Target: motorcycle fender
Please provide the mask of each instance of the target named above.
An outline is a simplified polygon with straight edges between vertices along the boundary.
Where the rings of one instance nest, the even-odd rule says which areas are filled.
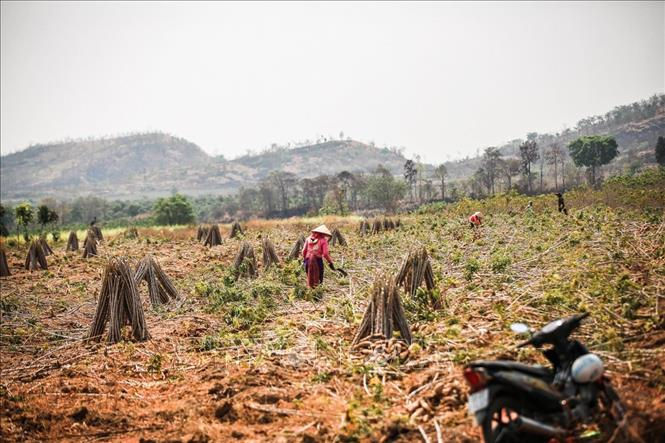
[[[504,386],[496,384],[491,384],[484,388],[489,390],[489,404],[491,405],[494,400],[494,398],[508,390]],[[487,412],[487,409],[483,409],[478,411],[474,414],[475,425],[480,425],[483,421]]]
[[[548,404],[550,407],[559,408],[561,400],[565,399],[562,394],[552,388],[548,383],[541,379],[520,373],[514,372],[501,371],[494,374],[495,381],[504,383],[514,389],[521,391],[530,396],[541,400]]]

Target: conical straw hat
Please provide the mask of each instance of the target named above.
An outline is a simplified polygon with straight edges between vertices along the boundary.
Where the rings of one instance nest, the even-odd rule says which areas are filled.
[[[315,232],[319,233],[332,237],[332,234],[327,227],[323,224],[312,230],[311,232]]]

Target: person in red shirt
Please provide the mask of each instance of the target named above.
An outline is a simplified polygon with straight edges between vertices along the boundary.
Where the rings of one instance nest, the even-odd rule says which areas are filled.
[[[333,236],[325,225],[321,225],[311,231],[311,236],[306,239],[302,252],[303,256],[305,269],[307,274],[307,283],[308,287],[313,288],[317,286],[323,282],[324,269],[323,262],[324,257],[331,269],[335,270],[331,256],[330,258],[328,240]]]
[[[479,227],[482,223],[482,213],[480,212],[476,212],[469,217],[470,227],[473,228]]]

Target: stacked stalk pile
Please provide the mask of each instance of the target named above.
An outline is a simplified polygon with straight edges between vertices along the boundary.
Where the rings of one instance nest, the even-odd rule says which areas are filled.
[[[393,331],[398,331],[401,339],[410,345],[412,338],[398,291],[397,287],[393,278],[385,275],[378,277],[373,284],[371,291],[371,298],[352,344],[354,346],[368,338],[371,340],[378,339],[390,340],[393,336]]]
[[[132,270],[125,258],[115,257],[110,260],[105,269],[101,290],[95,314],[88,337],[90,339],[100,341],[108,322],[109,324],[108,341],[112,343],[118,342],[122,339],[121,328],[127,324],[131,325],[133,338],[138,341],[143,341],[150,338],[147,328],[143,309]]]
[[[150,255],[146,255],[138,264],[134,278],[137,288],[144,279],[148,285],[148,291],[150,300],[153,306],[169,303],[172,300],[178,299],[179,295],[177,290],[171,281],[162,269],[158,262]]]
[[[378,219],[375,219],[373,222],[371,232],[371,234],[377,234],[381,232],[383,227],[383,226],[382,222]]]
[[[86,236],[84,240],[83,249],[83,258],[88,258],[97,255],[97,238],[95,232],[91,227],[88,231]]]
[[[33,240],[29,248],[27,256],[25,262],[25,266],[26,270],[33,271],[39,267],[44,270],[47,270],[48,266],[47,267],[46,255],[39,240]]]
[[[234,260],[233,268],[237,272],[238,276],[242,276],[252,278],[256,277],[258,274],[257,269],[257,265],[253,247],[249,243],[245,241],[242,245]]]
[[[397,275],[396,280],[397,285],[402,286],[406,292],[412,296],[415,296],[417,289],[424,284],[427,290],[431,290],[435,288],[433,273],[430,259],[425,246],[420,249],[411,251],[405,259]]]
[[[239,236],[244,234],[243,230],[239,222],[235,221],[232,225],[231,229],[230,238],[238,238]]]
[[[222,239],[220,230],[218,225],[214,223],[208,230],[204,243],[205,246],[213,247],[222,244]]]
[[[77,235],[75,231],[71,231],[69,235],[67,244],[66,249],[66,251],[78,251],[79,247],[79,243]]]
[[[296,241],[293,246],[288,256],[288,260],[295,260],[300,258],[304,247],[305,241],[305,237],[301,234]]]
[[[6,252],[4,248],[0,246],[0,277],[7,277],[11,275],[8,264],[6,256]]]
[[[279,264],[279,259],[276,252],[274,245],[268,237],[262,238],[262,251],[263,265],[264,269],[268,269],[271,265],[275,264]]]
[[[358,231],[361,236],[367,235],[370,231],[371,229],[370,225],[367,220],[365,220],[363,219],[360,223],[359,227],[359,231]]]
[[[44,235],[40,236],[39,241],[40,244],[46,256],[54,254],[53,253],[53,251],[48,244],[45,233]]]
[[[388,231],[389,230],[393,230],[395,227],[395,225],[391,218],[385,218],[383,222],[383,224],[384,230]]]
[[[131,227],[124,231],[124,237],[127,239],[135,239],[139,237],[139,235],[138,231],[136,227]]]
[[[201,242],[205,240],[208,234],[209,228],[203,225],[199,225],[197,231],[197,241]]]
[[[101,230],[98,226],[94,225],[90,227],[90,228],[93,232],[97,241],[100,242],[104,241],[104,238]]]
[[[330,245],[335,245],[339,243],[340,246],[347,246],[348,244],[346,240],[343,236],[341,232],[338,228],[334,228],[332,232],[332,236],[330,241]]]

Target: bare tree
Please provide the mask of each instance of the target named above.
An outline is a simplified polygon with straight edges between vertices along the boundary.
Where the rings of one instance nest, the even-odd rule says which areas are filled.
[[[501,157],[501,154],[496,147],[489,147],[485,149],[484,154],[482,160],[482,168],[484,171],[484,179],[487,183],[488,187],[488,191],[492,194],[496,193],[495,192],[495,179],[498,174],[498,170]]]
[[[520,154],[522,162],[522,171],[526,179],[529,192],[533,191],[532,190],[532,175],[531,168],[533,163],[538,160],[539,156],[537,143],[532,139],[524,142],[519,146]]]
[[[445,201],[445,179],[447,175],[447,170],[444,164],[440,164],[435,170],[435,173],[436,177],[440,180],[441,186],[441,199]]]
[[[546,154],[547,159],[549,164],[554,165],[554,175],[555,189],[559,191],[558,180],[558,166],[562,156],[563,156],[563,152],[561,148],[557,143],[553,143],[550,147]]]

